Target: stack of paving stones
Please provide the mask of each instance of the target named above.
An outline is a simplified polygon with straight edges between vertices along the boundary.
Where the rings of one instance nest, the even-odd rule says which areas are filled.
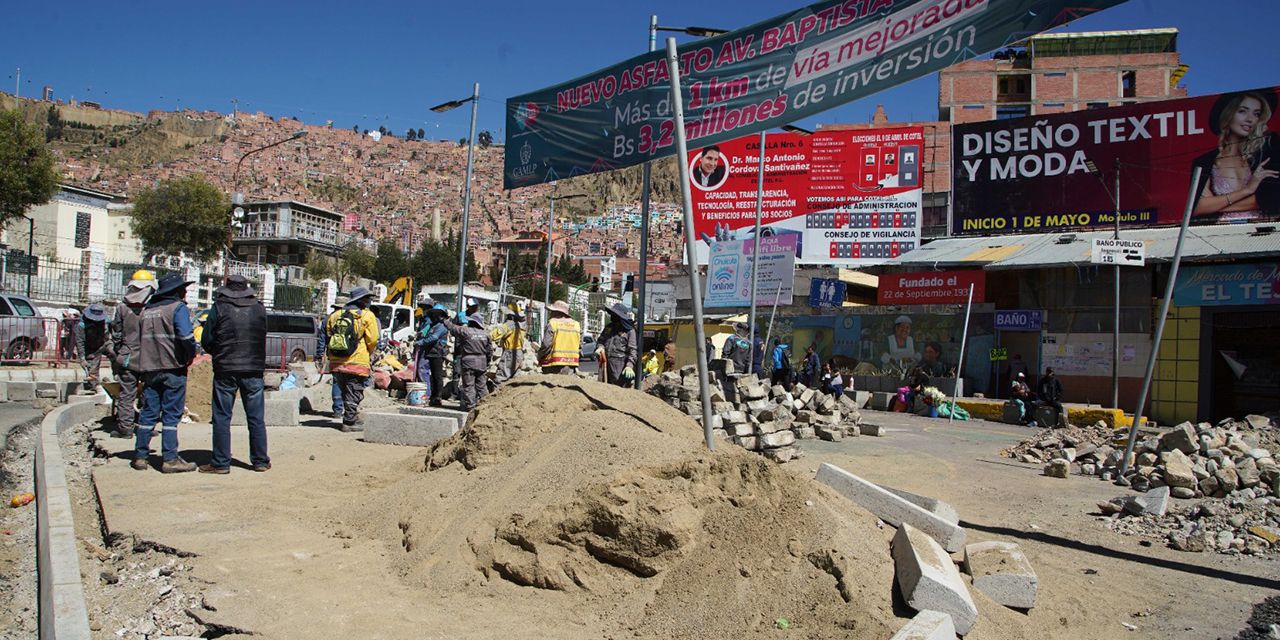
[[[712,362],[709,377],[711,391],[713,430],[715,435],[781,463],[801,456],[803,451],[791,445],[798,439],[819,439],[834,441],[861,435],[861,417],[854,401],[843,395],[838,398],[797,383],[790,391],[749,374],[734,372],[732,362],[719,358]],[[662,374],[650,392],[700,422],[702,417],[697,367],[691,365]]]

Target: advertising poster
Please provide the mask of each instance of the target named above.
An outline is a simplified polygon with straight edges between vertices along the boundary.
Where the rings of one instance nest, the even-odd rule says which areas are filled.
[[[828,0],[807,6],[728,33],[683,44],[676,53],[685,110],[684,127],[691,149],[788,124],[937,71],[1124,1],[1120,0]],[[556,85],[509,98],[506,102],[504,189],[512,189],[585,174],[632,166],[675,153],[675,127],[665,47]],[[531,60],[531,64],[562,65],[567,61]]]
[[[704,303],[704,308],[727,307],[749,307],[751,298],[753,257],[755,239],[717,242],[712,245]],[[758,306],[774,305],[778,299],[789,305],[793,295],[796,240],[794,236],[762,238],[759,254],[760,264],[759,273],[756,279],[756,298]]]
[[[798,263],[809,264],[873,265],[915,249],[920,244],[921,220],[923,128],[817,132],[810,136],[788,133],[770,134],[766,137],[764,193],[761,216],[762,236],[796,236]],[[754,234],[759,164],[759,136],[749,136],[689,151],[690,179],[699,264],[705,264],[710,242],[748,238]]]
[[[1202,169],[1192,216],[1193,225],[1251,221],[1280,218],[1280,121],[1276,86],[1222,94],[954,126],[952,137],[952,172],[954,196],[952,231],[955,235],[1032,233],[1115,225],[1115,162],[1119,160],[1120,225],[1128,227],[1181,224],[1194,166]],[[1102,175],[1092,175],[1087,163],[1092,161]]]
[[[961,270],[956,271],[892,274],[880,275],[877,302],[881,305],[927,304],[952,304],[968,302],[971,284],[973,291],[973,303],[984,302],[985,292],[985,272],[981,270]]]
[[[1221,265],[1194,265],[1181,267],[1175,285],[1173,304],[1180,306],[1216,306],[1241,305],[1280,304],[1280,263],[1269,263]]]

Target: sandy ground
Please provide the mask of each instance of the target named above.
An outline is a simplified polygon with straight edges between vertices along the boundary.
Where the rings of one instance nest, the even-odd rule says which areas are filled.
[[[210,609],[201,612],[204,620],[272,638],[542,638],[660,637],[649,631],[611,626],[606,608],[630,606],[627,595],[599,590],[587,595],[515,585],[477,571],[468,577],[456,558],[422,555],[455,532],[444,523],[432,529],[432,518],[451,523],[512,495],[457,493],[481,485],[488,471],[454,465],[423,474],[427,449],[372,444],[325,426],[333,422],[303,417],[310,426],[269,430],[273,470],[257,474],[247,468],[247,434],[233,427],[233,473],[226,476],[131,471],[127,463],[132,442],[92,435],[108,459],[91,468],[108,530],[196,554],[184,560]],[[1040,577],[1039,607],[1025,614],[1000,608],[973,591],[982,615],[970,638],[1230,638],[1243,627],[1252,605],[1280,588],[1280,565],[1272,559],[1181,553],[1107,530],[1097,519],[1095,503],[1121,494],[1119,488],[1090,478],[1051,479],[1028,466],[1002,459],[997,452],[1031,434],[1011,425],[980,422],[948,424],[941,420],[867,411],[863,420],[890,427],[887,438],[862,437],[839,443],[803,441],[806,456],[781,467],[803,484],[821,462],[830,462],[871,480],[947,500],[959,511],[971,541],[995,539],[1020,542]],[[876,591],[848,604],[884,609],[840,633],[799,625],[779,631],[770,623],[777,617],[805,618],[807,605],[779,591],[772,606],[742,624],[756,637],[888,637],[882,616],[910,616],[898,597]],[[858,553],[871,584],[888,589],[883,563],[892,529],[876,532],[873,519],[851,505],[844,517],[860,534]],[[196,424],[180,427],[183,456],[201,464],[209,458],[209,426]],[[683,602],[691,620],[721,606],[715,594],[689,592]],[[739,590],[770,578],[770,571],[741,567],[723,583]],[[92,511],[84,507],[76,513],[80,537],[93,536]],[[744,551],[758,541],[738,541],[741,556],[773,565],[773,558]],[[611,414],[600,411],[579,416],[580,429]],[[398,510],[417,503],[422,510],[398,516],[403,537],[395,529]],[[668,621],[666,638],[682,636],[677,619]],[[527,465],[551,464],[530,451]],[[548,450],[565,451],[566,444],[548,440]],[[524,490],[517,477],[508,494]],[[831,492],[813,490],[819,503]],[[105,627],[95,637],[116,637]],[[82,568],[95,562],[85,551]]]

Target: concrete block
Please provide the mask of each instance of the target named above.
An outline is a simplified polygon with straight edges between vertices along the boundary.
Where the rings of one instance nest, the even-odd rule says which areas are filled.
[[[469,413],[440,407],[433,407],[400,405],[398,412],[405,415],[414,415],[429,416],[447,418],[455,422],[458,430],[465,428]]]
[[[958,552],[964,547],[965,531],[954,523],[857,476],[832,465],[825,463],[820,466],[815,479],[819,482],[825,484],[893,526],[911,525],[937,540],[949,552]]]
[[[1038,579],[1034,570],[1025,555],[1016,543],[998,541],[988,541],[965,546],[964,568],[973,578],[973,586],[996,602],[1007,607],[1019,609],[1030,609],[1036,606]]]
[[[428,415],[416,415],[388,412],[372,412],[365,414],[363,440],[369,442],[414,446],[427,446],[441,439],[449,437],[458,431],[458,423],[453,418]]]
[[[886,411],[891,410],[896,394],[888,392],[879,391],[871,392],[871,405],[873,409]]]
[[[861,434],[862,435],[881,437],[885,436],[886,432],[885,428],[879,425],[869,424],[865,423],[858,426]]]
[[[951,617],[957,634],[967,635],[977,620],[978,612],[959,572],[950,557],[936,541],[924,532],[904,523],[898,530],[892,541],[892,554],[895,564],[896,580],[905,602],[917,611],[932,610],[947,614]]]
[[[0,381],[0,402],[9,402],[8,381]]]
[[[290,398],[266,398],[264,402],[264,422],[267,427],[279,427],[298,426],[300,422],[299,400]],[[231,426],[246,426],[247,423],[243,405],[237,397],[232,413]]]
[[[959,525],[960,519],[957,511],[949,504],[937,499],[919,495],[899,489],[877,484],[880,488],[893,494],[900,498],[936,515],[941,518],[955,525]]]
[[[843,394],[853,402],[854,408],[859,410],[867,408],[870,404],[872,395],[870,391],[862,390],[846,390]]]
[[[954,624],[950,615],[938,611],[922,610],[889,640],[955,640],[956,634]]]
[[[35,400],[36,383],[32,381],[15,381],[11,380],[8,384],[8,396],[11,401],[20,402],[31,402]]]
[[[52,380],[65,382],[68,381],[75,381],[81,379],[81,374],[80,369],[62,368],[60,369],[54,369]]]
[[[778,431],[765,434],[759,437],[759,441],[762,447],[769,448],[774,448],[786,446],[794,443],[796,439],[794,432],[788,430],[784,431]]]
[[[27,369],[16,369],[8,371],[9,377],[9,381],[14,382],[31,382],[35,380],[33,370]]]

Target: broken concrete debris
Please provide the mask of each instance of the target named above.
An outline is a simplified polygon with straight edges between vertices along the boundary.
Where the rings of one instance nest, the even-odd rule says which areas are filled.
[[[1030,609],[1036,606],[1038,579],[1029,561],[1016,543],[997,541],[986,541],[965,546],[964,570],[973,577],[973,586],[996,602],[1007,607],[1019,609]]]

